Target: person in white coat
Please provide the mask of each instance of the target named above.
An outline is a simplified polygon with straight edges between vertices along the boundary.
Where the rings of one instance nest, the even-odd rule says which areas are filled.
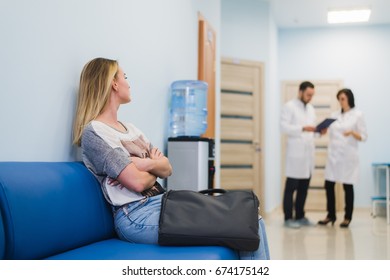
[[[339,225],[342,227],[348,227],[352,219],[354,196],[353,185],[356,185],[359,177],[359,166],[358,143],[367,139],[367,131],[365,121],[362,112],[355,108],[354,95],[350,89],[345,88],[340,90],[336,95],[341,107],[341,111],[333,113],[332,118],[336,119],[329,128],[329,136],[328,155],[325,170],[325,185],[327,200],[327,218],[318,222],[321,226],[330,223],[333,225],[336,220],[335,199],[335,182],[343,183],[345,195],[345,210],[344,221]]]
[[[284,221],[284,226],[292,228],[298,228],[303,225],[311,225],[311,223],[305,216],[304,208],[311,176],[314,169],[314,154],[315,150],[314,143],[314,137],[316,118],[314,107],[309,103],[315,92],[314,86],[311,82],[305,81],[300,84],[299,89],[298,97],[291,100],[284,105],[281,114],[281,130],[287,137],[286,160],[285,172],[286,178],[283,201]],[[296,199],[294,204],[293,200],[293,195],[296,190]],[[295,203],[295,217],[293,214],[293,206]]]

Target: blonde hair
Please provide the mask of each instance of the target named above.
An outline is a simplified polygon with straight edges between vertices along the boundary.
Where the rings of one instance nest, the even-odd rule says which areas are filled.
[[[86,64],[83,69],[80,77],[80,81],[75,119],[73,127],[73,144],[80,146],[81,144],[81,138],[84,127],[91,121],[100,115],[108,101],[111,90],[111,85],[113,80],[116,76],[119,67],[117,61],[103,58],[95,58]]]

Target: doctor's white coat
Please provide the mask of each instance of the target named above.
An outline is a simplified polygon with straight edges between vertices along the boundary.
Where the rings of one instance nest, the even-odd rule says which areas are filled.
[[[286,177],[298,179],[306,179],[310,178],[314,168],[315,147],[314,146],[314,132],[303,132],[303,126],[316,126],[316,116],[314,108],[311,104],[304,104],[300,99],[296,98],[296,99],[291,100],[284,105],[281,114],[281,130],[287,137],[287,142],[285,166],[285,173]]]
[[[348,137],[344,136],[344,132],[352,130],[358,132],[361,136],[364,142],[367,138],[367,131],[363,113],[357,109],[354,108],[342,114],[341,111],[333,113],[331,116],[337,120],[332,123],[328,130],[329,134],[328,156],[325,171],[325,179],[329,181],[356,185],[359,177],[359,167],[358,144],[359,141],[355,139],[352,135]]]

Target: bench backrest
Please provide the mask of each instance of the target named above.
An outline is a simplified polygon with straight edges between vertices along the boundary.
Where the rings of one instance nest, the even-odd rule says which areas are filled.
[[[4,228],[4,232],[0,234],[0,258],[4,250],[3,259],[41,259],[88,244],[115,236],[111,210],[105,201],[98,182],[82,163],[78,162],[0,162],[0,208]],[[2,249],[2,239],[5,239],[5,249]]]

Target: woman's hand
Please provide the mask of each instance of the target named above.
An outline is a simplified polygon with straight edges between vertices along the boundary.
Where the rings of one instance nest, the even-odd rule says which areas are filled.
[[[116,186],[120,185],[120,182],[117,180],[112,178],[108,178],[107,182],[108,184],[108,185],[112,186]]]
[[[165,156],[164,155],[158,148],[153,148],[150,152],[150,158],[153,159],[159,159]]]
[[[361,141],[362,139],[361,135],[355,131],[351,130],[347,131],[345,131],[344,134],[344,136],[348,137],[349,136],[353,136],[356,140]]]
[[[117,180],[112,178],[108,178],[107,180],[107,184],[112,187],[117,187],[118,185],[121,190],[125,187]]]
[[[132,157],[131,158],[132,161],[135,165],[140,171],[149,172],[151,172],[155,167],[156,162],[152,162],[157,160],[161,160],[164,158],[164,154],[157,148],[153,148],[150,152],[150,158],[146,158]]]
[[[159,149],[155,148],[153,148],[150,152],[150,158],[145,158],[131,157],[132,162],[134,163],[135,167],[141,171],[148,172],[160,178],[165,178],[171,175],[172,173],[172,168],[168,159]]]

